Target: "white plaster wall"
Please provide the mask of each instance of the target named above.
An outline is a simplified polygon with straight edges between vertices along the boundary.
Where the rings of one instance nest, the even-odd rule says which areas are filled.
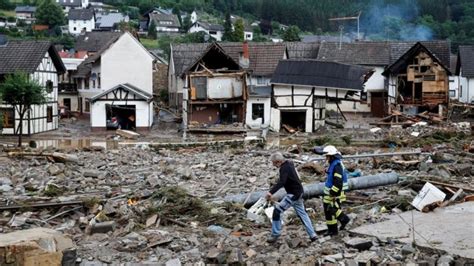
[[[348,101],[340,101],[339,106],[343,112],[370,112],[371,110],[369,105],[364,103]],[[326,108],[326,109],[331,110],[337,111],[337,105],[334,103],[327,103]]]
[[[262,128],[262,127],[266,128],[266,127],[270,126],[271,120],[271,98],[252,97],[247,100],[246,117],[246,123],[250,128],[255,129]],[[252,119],[252,104],[254,104],[255,103],[263,103],[264,105],[264,119],[263,124],[259,124],[258,121]]]
[[[209,33],[210,32],[199,25],[198,24],[194,24],[188,31],[190,33],[200,32],[202,31],[207,33],[208,35]]]
[[[253,40],[253,32],[249,31],[244,31],[244,38],[245,40],[249,40],[249,41]],[[249,34],[249,38],[248,36]]]
[[[388,87],[388,103],[390,104],[394,104],[395,102],[396,93],[397,79],[392,75],[390,75]]]
[[[69,111],[76,112],[80,111],[78,103],[78,96],[74,95],[60,94],[62,95],[58,95],[58,103],[63,106],[64,106],[64,99],[70,99],[71,105],[71,110]]]
[[[243,93],[243,84],[242,80],[239,80],[235,78],[223,77],[217,77],[213,78],[207,78],[207,92],[208,98],[213,99],[226,99],[230,98],[241,97]]]
[[[374,69],[375,71],[372,75],[367,81],[364,86],[367,92],[376,91],[380,91],[384,90],[385,82],[385,78],[382,74],[385,68],[381,67],[373,67],[373,71]]]
[[[95,21],[93,18],[90,20],[69,20],[68,24],[69,32],[72,34],[77,35],[81,33],[83,28],[87,29],[86,30],[86,32],[91,32],[94,28],[95,30]]]
[[[153,103],[148,103],[144,101],[113,101],[113,105],[127,105],[131,106],[135,105],[136,111],[136,127],[148,127],[152,125],[153,119],[150,115],[152,112],[151,107]],[[92,127],[106,127],[106,104],[112,104],[112,101],[97,101],[91,104],[91,114],[90,118]]]
[[[281,119],[280,112],[279,110],[275,108],[271,108],[270,113],[271,113],[270,118],[271,116],[270,125],[270,129],[277,132],[280,131],[281,125]]]
[[[61,59],[67,70],[77,70],[77,68],[84,60],[85,59],[71,58],[61,58]]]
[[[161,27],[162,26],[157,26],[156,28],[158,33],[159,32],[177,32],[180,30],[177,28],[170,28],[165,26]]]
[[[211,34],[209,35],[217,40],[215,41],[222,41],[223,33],[222,31],[217,31],[216,34]]]
[[[262,76],[263,78],[263,83],[259,84],[258,82],[258,78],[259,77],[251,75],[253,76],[247,77],[247,83],[248,85],[259,86],[266,86],[270,85],[271,76]]]
[[[459,97],[459,76],[449,76],[449,93],[451,93],[451,91],[454,91],[454,96],[450,96],[451,99],[458,99]]]
[[[107,90],[119,84],[128,83],[152,95],[153,58],[145,48],[134,38],[129,33],[125,33],[106,51],[104,53],[101,58],[101,69],[102,89]]]

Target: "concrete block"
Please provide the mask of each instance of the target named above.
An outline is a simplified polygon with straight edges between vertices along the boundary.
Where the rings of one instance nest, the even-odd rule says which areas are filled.
[[[23,266],[38,266],[61,265],[63,258],[63,251],[69,250],[74,248],[74,246],[71,239],[67,238],[60,233],[54,230],[45,228],[35,228],[33,229],[23,230],[1,235],[0,236],[0,265]]]

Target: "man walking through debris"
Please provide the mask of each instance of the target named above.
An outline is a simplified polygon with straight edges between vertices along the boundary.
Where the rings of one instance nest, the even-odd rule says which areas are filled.
[[[312,242],[316,240],[317,238],[316,234],[311,221],[305,210],[302,197],[303,197],[303,187],[292,161],[285,159],[281,153],[273,153],[270,159],[273,165],[279,168],[279,180],[269,191],[266,196],[267,200],[271,200],[273,194],[277,192],[280,188],[284,187],[287,193],[287,194],[279,203],[275,205],[272,218],[272,231],[271,235],[267,240],[267,242],[272,243],[276,242],[281,233],[282,227],[281,216],[288,208],[293,207],[296,213],[301,220]]]
[[[324,148],[323,151],[329,164],[329,167],[327,171],[327,178],[325,184],[323,200],[323,204],[326,221],[328,229],[327,233],[325,235],[333,236],[338,234],[337,221],[341,222],[340,230],[344,230],[350,219],[349,217],[342,212],[341,203],[346,200],[344,191],[348,189],[348,183],[347,174],[341,161],[342,157],[341,153],[333,146],[329,145]]]

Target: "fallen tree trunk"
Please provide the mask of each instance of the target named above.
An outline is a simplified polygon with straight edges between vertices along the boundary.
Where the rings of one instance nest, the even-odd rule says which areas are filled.
[[[374,175],[365,176],[354,178],[349,179],[349,190],[354,190],[363,189],[380,186],[393,184],[397,183],[399,179],[399,175],[394,172],[389,173],[385,173]],[[252,205],[256,202],[262,197],[264,197],[267,191],[257,191],[259,192],[240,194],[234,195],[230,195],[223,198],[223,201],[242,204],[246,201],[245,206],[248,207]],[[315,183],[304,186],[304,198],[312,198],[317,197],[323,195],[324,182],[319,183]],[[286,193],[283,188],[281,189],[272,197],[276,200],[281,200]]]

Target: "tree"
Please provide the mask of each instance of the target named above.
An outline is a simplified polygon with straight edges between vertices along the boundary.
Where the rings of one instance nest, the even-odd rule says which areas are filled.
[[[232,24],[231,20],[230,13],[228,10],[225,15],[224,30],[224,31],[222,39],[224,41],[232,41],[233,37]]]
[[[187,15],[184,19],[182,24],[181,25],[181,29],[183,32],[187,32],[190,28],[192,24],[191,20],[191,16],[189,15]]]
[[[14,8],[14,5],[12,3],[11,4],[9,0],[0,0],[0,9],[2,9],[9,10]]]
[[[152,20],[149,26],[148,31],[148,37],[153,38],[151,39],[156,39],[157,37],[157,33],[156,24],[154,20]]]
[[[49,28],[54,28],[55,26],[59,26],[64,25],[65,21],[64,13],[63,12],[60,6],[51,0],[43,0],[39,6],[38,7],[36,13],[36,18],[37,24],[49,25]]]
[[[20,120],[19,125],[19,135],[18,144],[21,148],[23,129],[23,119],[26,113],[31,109],[32,105],[44,103],[46,100],[45,89],[35,80],[29,78],[28,74],[19,72],[13,74],[7,75],[3,83],[0,84],[0,94],[2,97],[3,102],[14,107],[19,115]]]
[[[243,42],[244,40],[244,23],[242,19],[238,19],[235,24],[234,27],[234,31],[232,35],[233,35],[232,41],[239,42]]]
[[[282,36],[282,39],[287,42],[301,41],[300,36],[299,38],[300,30],[298,27],[299,26],[291,26],[285,31],[284,32]]]

